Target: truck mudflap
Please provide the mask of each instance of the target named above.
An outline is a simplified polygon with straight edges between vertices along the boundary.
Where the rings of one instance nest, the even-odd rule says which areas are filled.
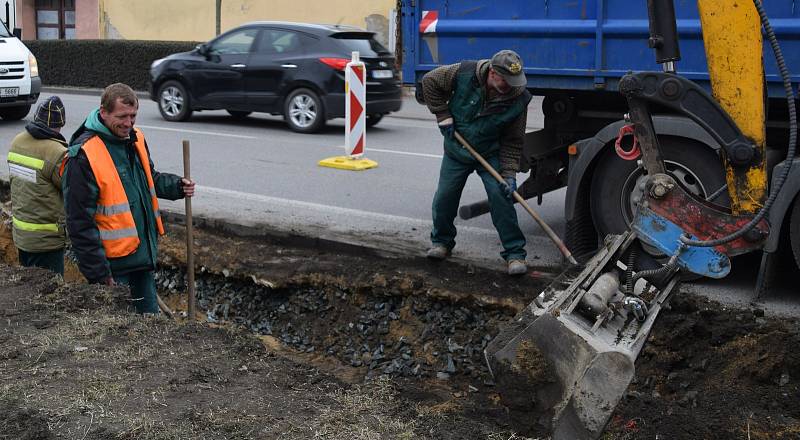
[[[563,273],[508,324],[500,332],[487,346],[484,353],[504,403],[512,408],[529,407],[546,416],[538,422],[547,425],[555,440],[596,439],[601,435],[613,412],[634,376],[636,360],[663,305],[677,288],[679,279],[674,270],[647,270],[648,278],[640,277],[625,264],[638,238],[636,232],[632,231],[622,235],[608,236],[602,249],[582,268],[572,268]]]

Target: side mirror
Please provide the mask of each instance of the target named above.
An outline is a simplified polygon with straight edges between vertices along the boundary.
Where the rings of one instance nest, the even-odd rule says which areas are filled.
[[[208,47],[205,43],[202,43],[197,45],[195,49],[197,53],[203,56],[207,56],[209,52]]]
[[[22,29],[20,28],[14,28],[12,32],[13,35],[17,38],[21,40],[22,38]]]

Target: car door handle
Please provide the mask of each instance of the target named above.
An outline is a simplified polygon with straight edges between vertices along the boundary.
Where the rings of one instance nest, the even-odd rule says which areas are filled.
[[[229,67],[236,68],[244,68],[247,66],[244,64],[233,64]]]
[[[281,67],[286,68],[297,68],[297,65],[293,64],[282,64]]]

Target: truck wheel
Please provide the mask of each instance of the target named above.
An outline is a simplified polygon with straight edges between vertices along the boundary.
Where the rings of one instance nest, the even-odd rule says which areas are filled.
[[[800,268],[800,195],[795,197],[790,218],[790,224],[789,228],[790,234],[790,244],[797,268]]]
[[[190,97],[183,84],[178,81],[171,80],[163,83],[159,88],[157,93],[158,99],[158,108],[163,118],[168,121],[175,122],[186,121],[191,117],[192,111]]]
[[[25,117],[29,113],[31,106],[30,104],[26,105],[18,106],[14,107],[0,108],[0,116],[4,120],[19,120]]]
[[[634,161],[627,161],[618,157],[612,146],[605,151],[600,158],[591,183],[591,198],[590,203],[592,219],[601,237],[610,234],[619,234],[625,232],[633,219],[636,204],[642,196],[639,184],[645,177],[644,169]],[[664,136],[659,139],[668,173],[681,183],[692,193],[703,197],[707,197],[726,184],[724,167],[717,153],[700,142],[688,139]],[[725,205],[730,202],[726,193],[715,200],[716,204]]]

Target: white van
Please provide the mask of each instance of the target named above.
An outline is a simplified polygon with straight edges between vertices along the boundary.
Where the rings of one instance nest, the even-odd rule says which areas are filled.
[[[42,83],[39,76],[37,60],[27,47],[22,43],[20,39],[13,35],[4,24],[0,28],[0,117],[4,120],[18,120],[24,118],[38,99],[41,89]]]

